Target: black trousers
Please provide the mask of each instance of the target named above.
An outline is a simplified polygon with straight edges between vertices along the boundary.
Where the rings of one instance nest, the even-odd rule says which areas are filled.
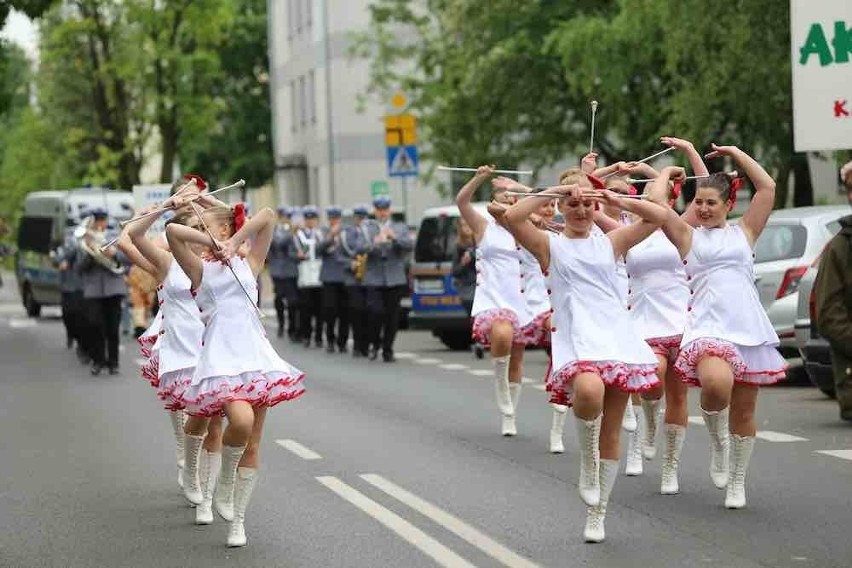
[[[84,345],[84,336],[86,328],[85,312],[83,306],[83,295],[82,291],[75,291],[73,292],[62,292],[62,318],[66,333],[67,340],[75,340],[80,348]]]
[[[123,296],[118,295],[104,298],[88,298],[83,301],[88,321],[86,348],[89,355],[95,364],[117,367],[119,362],[119,329],[121,322]]]
[[[311,339],[312,334],[316,343],[321,345],[323,324],[322,319],[322,287],[299,288],[299,313],[300,331],[299,336],[303,341]]]
[[[324,283],[322,301],[326,335],[326,339],[330,345],[336,345],[341,349],[345,347],[349,336],[349,320],[347,290],[344,284],[340,283]]]
[[[366,287],[358,285],[346,286],[347,300],[347,304],[349,315],[349,320],[354,342],[354,350],[363,354],[367,353],[369,345],[368,321],[366,309]]]
[[[279,329],[284,329],[285,323],[285,303],[286,305],[287,332],[289,337],[293,338],[297,336],[300,329],[298,321],[299,305],[299,291],[296,277],[288,278],[273,278],[274,292],[274,304],[276,312],[278,325]]]
[[[369,343],[376,348],[382,347],[383,353],[388,354],[393,353],[393,346],[398,328],[400,313],[400,302],[407,290],[406,285],[401,286],[379,287],[370,286],[366,288],[366,306],[368,314],[369,336]]]

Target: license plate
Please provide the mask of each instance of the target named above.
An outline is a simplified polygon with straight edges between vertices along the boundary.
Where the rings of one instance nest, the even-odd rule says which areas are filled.
[[[434,278],[417,278],[414,282],[414,292],[420,294],[444,294],[444,283],[442,279]]]

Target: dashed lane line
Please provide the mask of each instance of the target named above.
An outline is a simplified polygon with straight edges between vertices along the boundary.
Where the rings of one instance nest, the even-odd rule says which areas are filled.
[[[397,352],[396,354],[395,352],[395,357],[400,360],[409,359],[416,359],[417,355],[415,353],[407,352]]]
[[[9,321],[9,326],[14,329],[18,329],[34,327],[37,325],[37,320],[32,318],[10,318]]]
[[[472,375],[480,377],[485,377],[493,375],[493,371],[489,369],[471,369],[466,372]]]
[[[148,364],[148,360],[143,358],[136,358],[134,362],[135,362],[135,365],[140,366],[144,366]]]
[[[275,443],[299,457],[309,461],[322,459],[321,455],[294,440],[288,439],[276,439]]]
[[[801,437],[780,432],[770,431],[757,431],[756,436],[757,438],[772,442],[793,442],[808,441],[808,439]]]
[[[849,449],[845,450],[824,450],[816,451],[815,453],[826,455],[846,460],[852,461],[852,450]]]
[[[439,365],[440,368],[445,370],[456,371],[466,370],[469,368],[467,365],[455,363],[451,363],[447,364],[443,364]]]
[[[417,496],[379,475],[373,474],[364,474],[359,477],[385,493],[415,510],[480,550],[505,566],[516,568],[537,568],[536,564],[514,552],[448,512]]]
[[[376,520],[390,530],[428,556],[441,566],[473,568],[473,564],[442,544],[426,533],[401,517],[337,478],[332,476],[317,476],[317,481],[336,494]]]
[[[432,358],[415,358],[413,361],[418,364],[423,365],[436,365],[442,363],[442,359]]]
[[[688,422],[689,424],[698,425],[704,425],[704,421],[703,417],[699,416],[689,416],[688,418]]]

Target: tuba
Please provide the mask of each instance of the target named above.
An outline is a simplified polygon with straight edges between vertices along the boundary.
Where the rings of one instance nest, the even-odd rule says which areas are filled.
[[[121,264],[115,258],[111,258],[104,254],[101,250],[106,241],[105,235],[103,231],[96,231],[91,227],[94,217],[90,216],[82,220],[80,224],[74,231],[74,236],[81,251],[90,256],[94,262],[116,275],[123,275],[125,271]]]

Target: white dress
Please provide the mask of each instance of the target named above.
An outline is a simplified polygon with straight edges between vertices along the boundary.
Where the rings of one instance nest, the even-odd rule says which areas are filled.
[[[201,347],[202,336],[204,328],[191,286],[191,281],[174,259],[158,293],[160,300],[160,312],[164,316],[159,340],[158,395],[168,410],[182,409],[184,405],[174,394],[184,388],[190,383]]]
[[[514,342],[522,343],[521,328],[532,321],[533,315],[529,312],[524,295],[524,282],[521,276],[520,248],[509,231],[498,224],[491,215],[483,216],[487,222],[486,230],[476,250],[476,261],[477,279],[472,310],[474,340],[485,346],[490,346],[490,333],[493,322],[499,320],[511,321],[514,332]]]
[[[754,282],[753,252],[742,229],[736,225],[727,225],[722,228],[696,228],[693,232],[691,250],[684,263],[691,292],[691,300],[680,353],[674,367],[685,382],[698,386],[697,365],[702,357],[710,355],[722,358],[730,364],[736,381],[758,385],[774,383],[785,378],[787,365],[777,350],[779,340],[760,302]]]
[[[656,353],[672,360],[677,356],[687,318],[687,308],[690,292],[683,263],[677,248],[665,235],[662,230],[657,230],[649,237],[629,250],[626,259],[629,279],[628,308],[640,337],[646,341]]]
[[[553,310],[551,334],[553,363],[546,387],[554,394],[551,400],[564,404],[570,401],[571,387],[575,376],[582,371],[598,373],[606,384],[630,392],[646,391],[658,384],[656,355],[639,336],[629,315],[622,302],[615,270],[616,261],[610,239],[593,236],[586,238],[572,239],[560,234],[549,234],[550,257],[549,278]]]
[[[303,373],[279,357],[267,338],[266,333],[254,307],[226,264],[204,261],[202,282],[195,298],[205,326],[198,361],[190,383],[176,395],[185,405],[188,414],[203,416],[218,416],[226,403],[243,400],[255,406],[273,406],[285,400],[292,400],[303,394]],[[236,256],[231,262],[234,272],[255,303],[258,296],[256,280],[247,261]]]
[[[521,333],[526,345],[531,347],[550,345],[549,326],[545,325],[551,313],[551,308],[547,280],[541,269],[539,261],[526,249],[522,247],[519,252],[521,260],[521,277],[524,283],[523,293],[525,297],[527,309],[530,315],[534,316],[533,320],[522,328]]]

